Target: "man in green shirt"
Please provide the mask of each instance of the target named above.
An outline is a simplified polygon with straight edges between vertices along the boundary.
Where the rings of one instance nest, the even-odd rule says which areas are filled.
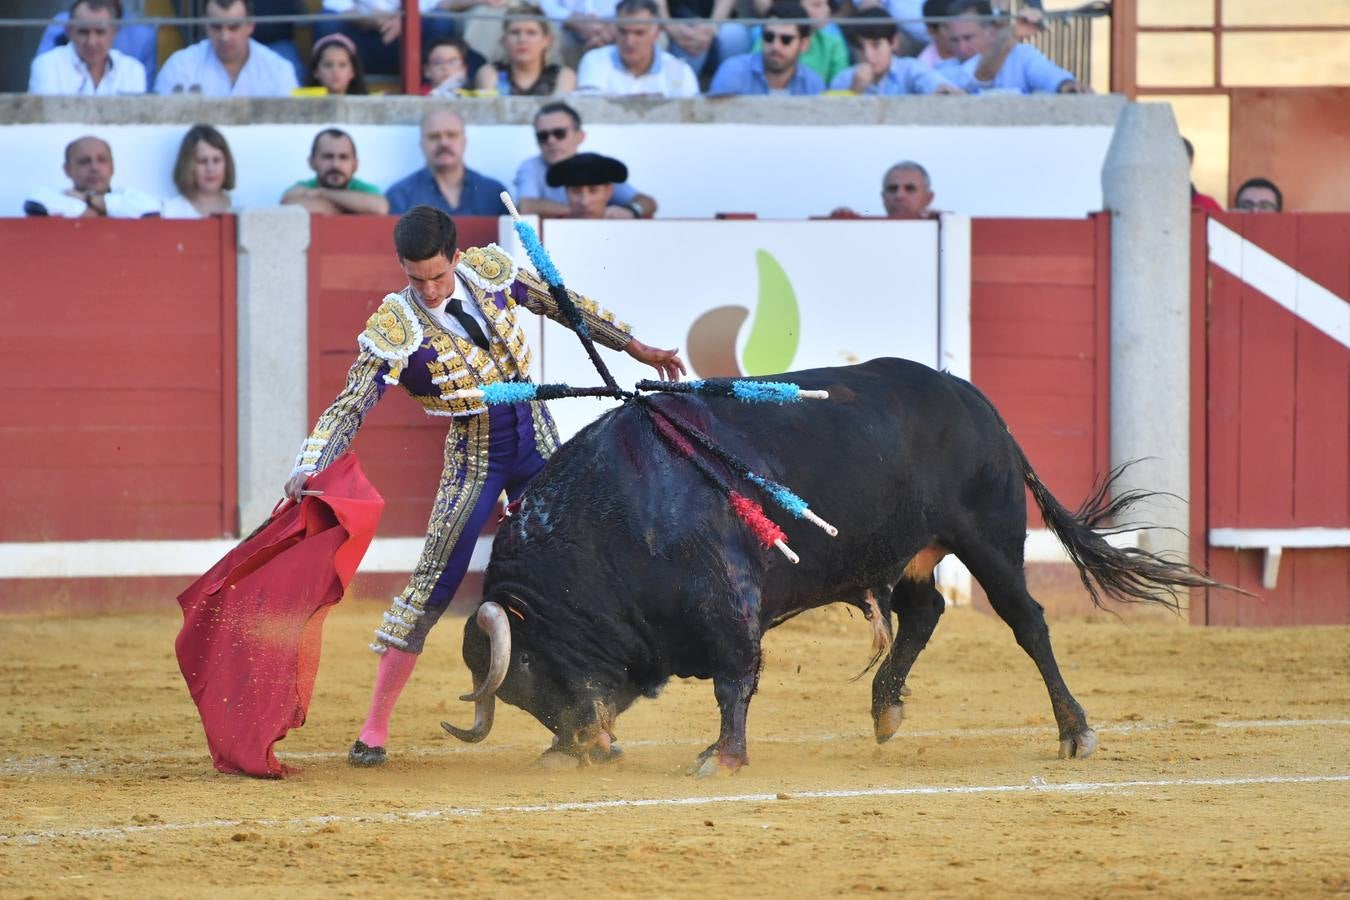
[[[280,201],[284,204],[297,204],[316,214],[355,214],[384,215],[389,211],[388,201],[378,187],[354,177],[358,164],[354,140],[343,130],[329,128],[315,136],[308,162],[316,177],[298,182],[286,191]]]

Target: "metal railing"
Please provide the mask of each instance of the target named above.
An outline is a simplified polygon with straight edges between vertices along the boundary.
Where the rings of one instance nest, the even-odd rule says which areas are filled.
[[[1076,9],[1044,13],[1044,29],[1024,41],[1039,49],[1084,85],[1091,84],[1091,40],[1092,20],[1111,16],[1111,3],[1098,0]],[[473,17],[473,12],[443,12],[421,13],[417,3],[406,3],[403,12],[404,22],[400,79],[402,90],[410,95],[420,93],[422,72],[421,51],[422,21],[426,19],[467,21]],[[366,14],[354,13],[339,14],[321,13],[296,15],[252,16],[246,20],[259,24],[291,24],[304,27],[319,23],[366,18]],[[196,15],[128,17],[119,21],[118,25],[148,25],[156,27],[188,27],[194,34],[212,18]],[[849,25],[873,22],[894,22],[899,25],[945,21],[945,17],[927,20],[898,20],[889,17],[872,20],[860,18],[830,20],[846,31]],[[0,18],[0,28],[44,28],[54,23],[48,18]],[[773,22],[781,24],[817,24],[812,20],[736,18],[735,23],[751,26]],[[661,25],[698,21],[690,18],[644,18],[635,20],[613,19],[618,25],[628,21],[651,22]],[[534,19],[539,17],[506,15],[502,19]],[[550,20],[556,30],[562,22]],[[1005,21],[1007,17],[995,16],[994,20]]]

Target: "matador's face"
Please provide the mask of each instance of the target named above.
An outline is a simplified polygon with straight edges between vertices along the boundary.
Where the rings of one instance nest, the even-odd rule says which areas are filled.
[[[410,260],[399,257],[399,263],[409,280],[410,285],[428,309],[435,309],[452,295],[455,285],[455,269],[461,257],[461,251],[457,250],[451,259],[440,253],[426,260]]]

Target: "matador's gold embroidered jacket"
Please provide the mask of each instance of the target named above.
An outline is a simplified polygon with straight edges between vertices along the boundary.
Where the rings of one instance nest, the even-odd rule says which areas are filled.
[[[465,249],[457,270],[488,322],[489,350],[485,351],[466,338],[441,329],[416,302],[410,288],[386,297],[357,339],[359,351],[342,392],[319,419],[297,456],[294,472],[322,470],[349,446],[365,416],[391,384],[399,384],[419,402],[428,415],[460,417],[481,413],[487,408],[478,400],[452,399],[454,392],[496,382],[527,378],[532,355],[516,318],[517,306],[566,324],[544,281],[532,271],[517,267],[511,257],[497,245]],[[631,340],[631,329],[590,299],[568,291],[582,312],[594,342],[619,351]]]

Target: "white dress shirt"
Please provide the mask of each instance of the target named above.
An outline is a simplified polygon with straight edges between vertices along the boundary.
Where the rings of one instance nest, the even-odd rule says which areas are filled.
[[[633,95],[658,95],[669,98],[695,97],[700,93],[698,80],[689,64],[667,52],[656,49],[652,65],[643,75],[635,76],[626,69],[615,45],[609,45],[589,50],[582,58],[578,67],[578,91],[612,96]]]
[[[289,61],[261,43],[250,39],[248,57],[234,82],[216,55],[208,39],[173,53],[160,70],[155,80],[154,93],[169,94],[181,92],[199,93],[204,96],[289,96],[298,85],[294,68]]]
[[[96,85],[86,64],[80,58],[72,45],[66,44],[52,49],[35,57],[31,63],[28,90],[29,94],[52,95],[93,95],[144,94],[147,90],[145,69],[141,62],[115,49],[110,49],[103,77]]]
[[[414,288],[413,293],[424,310],[441,329],[467,340],[472,339],[467,331],[454,316],[448,312],[449,299],[459,299],[465,312],[478,322],[491,343],[497,334],[457,274],[455,280],[455,286],[450,296],[434,309],[427,307]]]
[[[143,192],[132,189],[116,189],[102,195],[108,218],[138,218],[161,213],[161,203],[159,199]],[[61,190],[44,187],[39,187],[30,192],[27,199],[43,206],[50,217],[81,217],[88,207],[84,200],[67,195]]]

